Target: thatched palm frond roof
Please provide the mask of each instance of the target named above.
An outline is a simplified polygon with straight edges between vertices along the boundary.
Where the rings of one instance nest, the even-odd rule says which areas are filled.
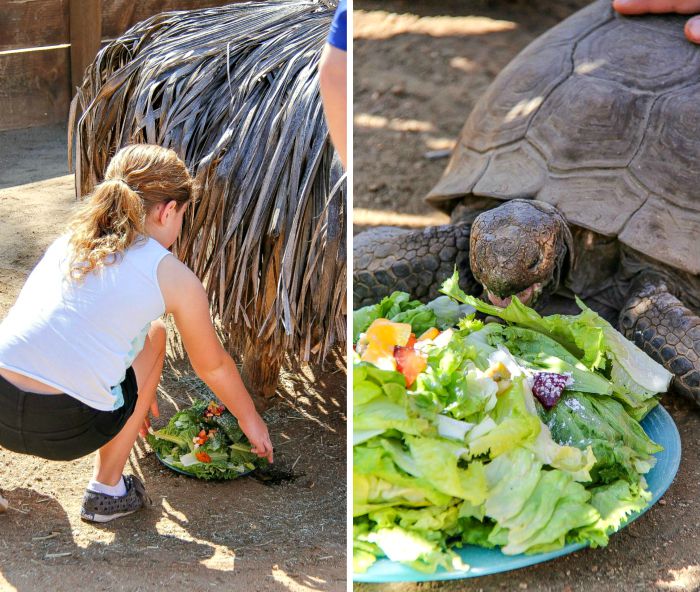
[[[70,110],[69,147],[75,137],[76,188],[79,195],[88,193],[102,178],[110,157],[121,147],[134,142],[154,143],[174,149],[187,163],[199,183],[198,202],[187,216],[178,248],[179,256],[205,281],[213,306],[231,336],[233,348],[254,344],[273,358],[289,351],[305,359],[322,359],[336,341],[345,341],[345,182],[325,125],[319,91],[318,64],[334,11],[320,2],[288,0],[253,2],[210,9],[164,13],[140,23],[102,49],[89,69]]]

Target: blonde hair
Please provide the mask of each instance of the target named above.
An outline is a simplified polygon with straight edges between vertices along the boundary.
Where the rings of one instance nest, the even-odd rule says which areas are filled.
[[[124,147],[116,153],[108,165],[104,181],[97,186],[92,194],[76,213],[69,224],[72,234],[69,242],[72,250],[69,267],[69,277],[79,280],[100,267],[114,263],[127,248],[146,235],[145,228],[146,217],[157,204],[176,200],[178,210],[192,198],[193,182],[185,164],[173,150],[150,144],[137,144]]]

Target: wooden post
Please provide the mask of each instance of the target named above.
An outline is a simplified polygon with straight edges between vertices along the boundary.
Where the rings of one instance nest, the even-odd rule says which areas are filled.
[[[71,96],[75,95],[76,87],[81,85],[86,67],[92,62],[100,47],[102,27],[102,0],[70,0],[70,17],[69,26],[70,30],[71,80]]]

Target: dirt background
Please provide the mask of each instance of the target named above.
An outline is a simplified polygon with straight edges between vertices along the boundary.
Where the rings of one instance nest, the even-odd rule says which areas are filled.
[[[448,159],[427,159],[425,153],[451,148],[472,106],[498,72],[530,41],[587,2],[581,0],[481,1],[442,0],[438,1],[354,0],[354,212],[355,232],[376,225],[388,224],[417,227],[448,222],[447,217],[432,210],[421,200],[440,176]],[[678,424],[684,452],[677,478],[660,503],[613,538],[606,549],[584,550],[554,561],[508,573],[447,583],[372,585],[354,585],[361,592],[393,592],[529,590],[548,592],[658,590],[700,590],[700,502],[698,495],[700,464],[696,450],[700,440],[700,414],[685,402],[666,396],[663,402]]]
[[[247,477],[228,482],[202,482],[176,474],[163,467],[144,443],[139,441],[125,470],[141,476],[154,503],[152,508],[106,525],[95,526],[82,522],[78,516],[84,488],[92,474],[92,455],[69,463],[52,462],[0,450],[0,489],[11,504],[7,513],[0,515],[0,591],[157,590],[326,591],[346,590],[346,376],[344,359],[331,360],[324,370],[309,367],[299,374],[283,373],[278,404],[271,410],[268,420],[275,449],[275,466],[295,473],[294,481],[272,486]],[[68,174],[64,126],[0,133],[0,319],[8,312],[25,279],[45,248],[62,232],[74,202],[73,177]],[[160,390],[161,423],[206,388],[194,375],[171,326],[163,381]]]

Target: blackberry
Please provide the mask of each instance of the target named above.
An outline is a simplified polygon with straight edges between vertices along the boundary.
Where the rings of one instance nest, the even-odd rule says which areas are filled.
[[[534,394],[543,406],[547,409],[554,407],[559,400],[564,389],[573,383],[571,376],[563,374],[545,372],[535,373],[532,390]]]

